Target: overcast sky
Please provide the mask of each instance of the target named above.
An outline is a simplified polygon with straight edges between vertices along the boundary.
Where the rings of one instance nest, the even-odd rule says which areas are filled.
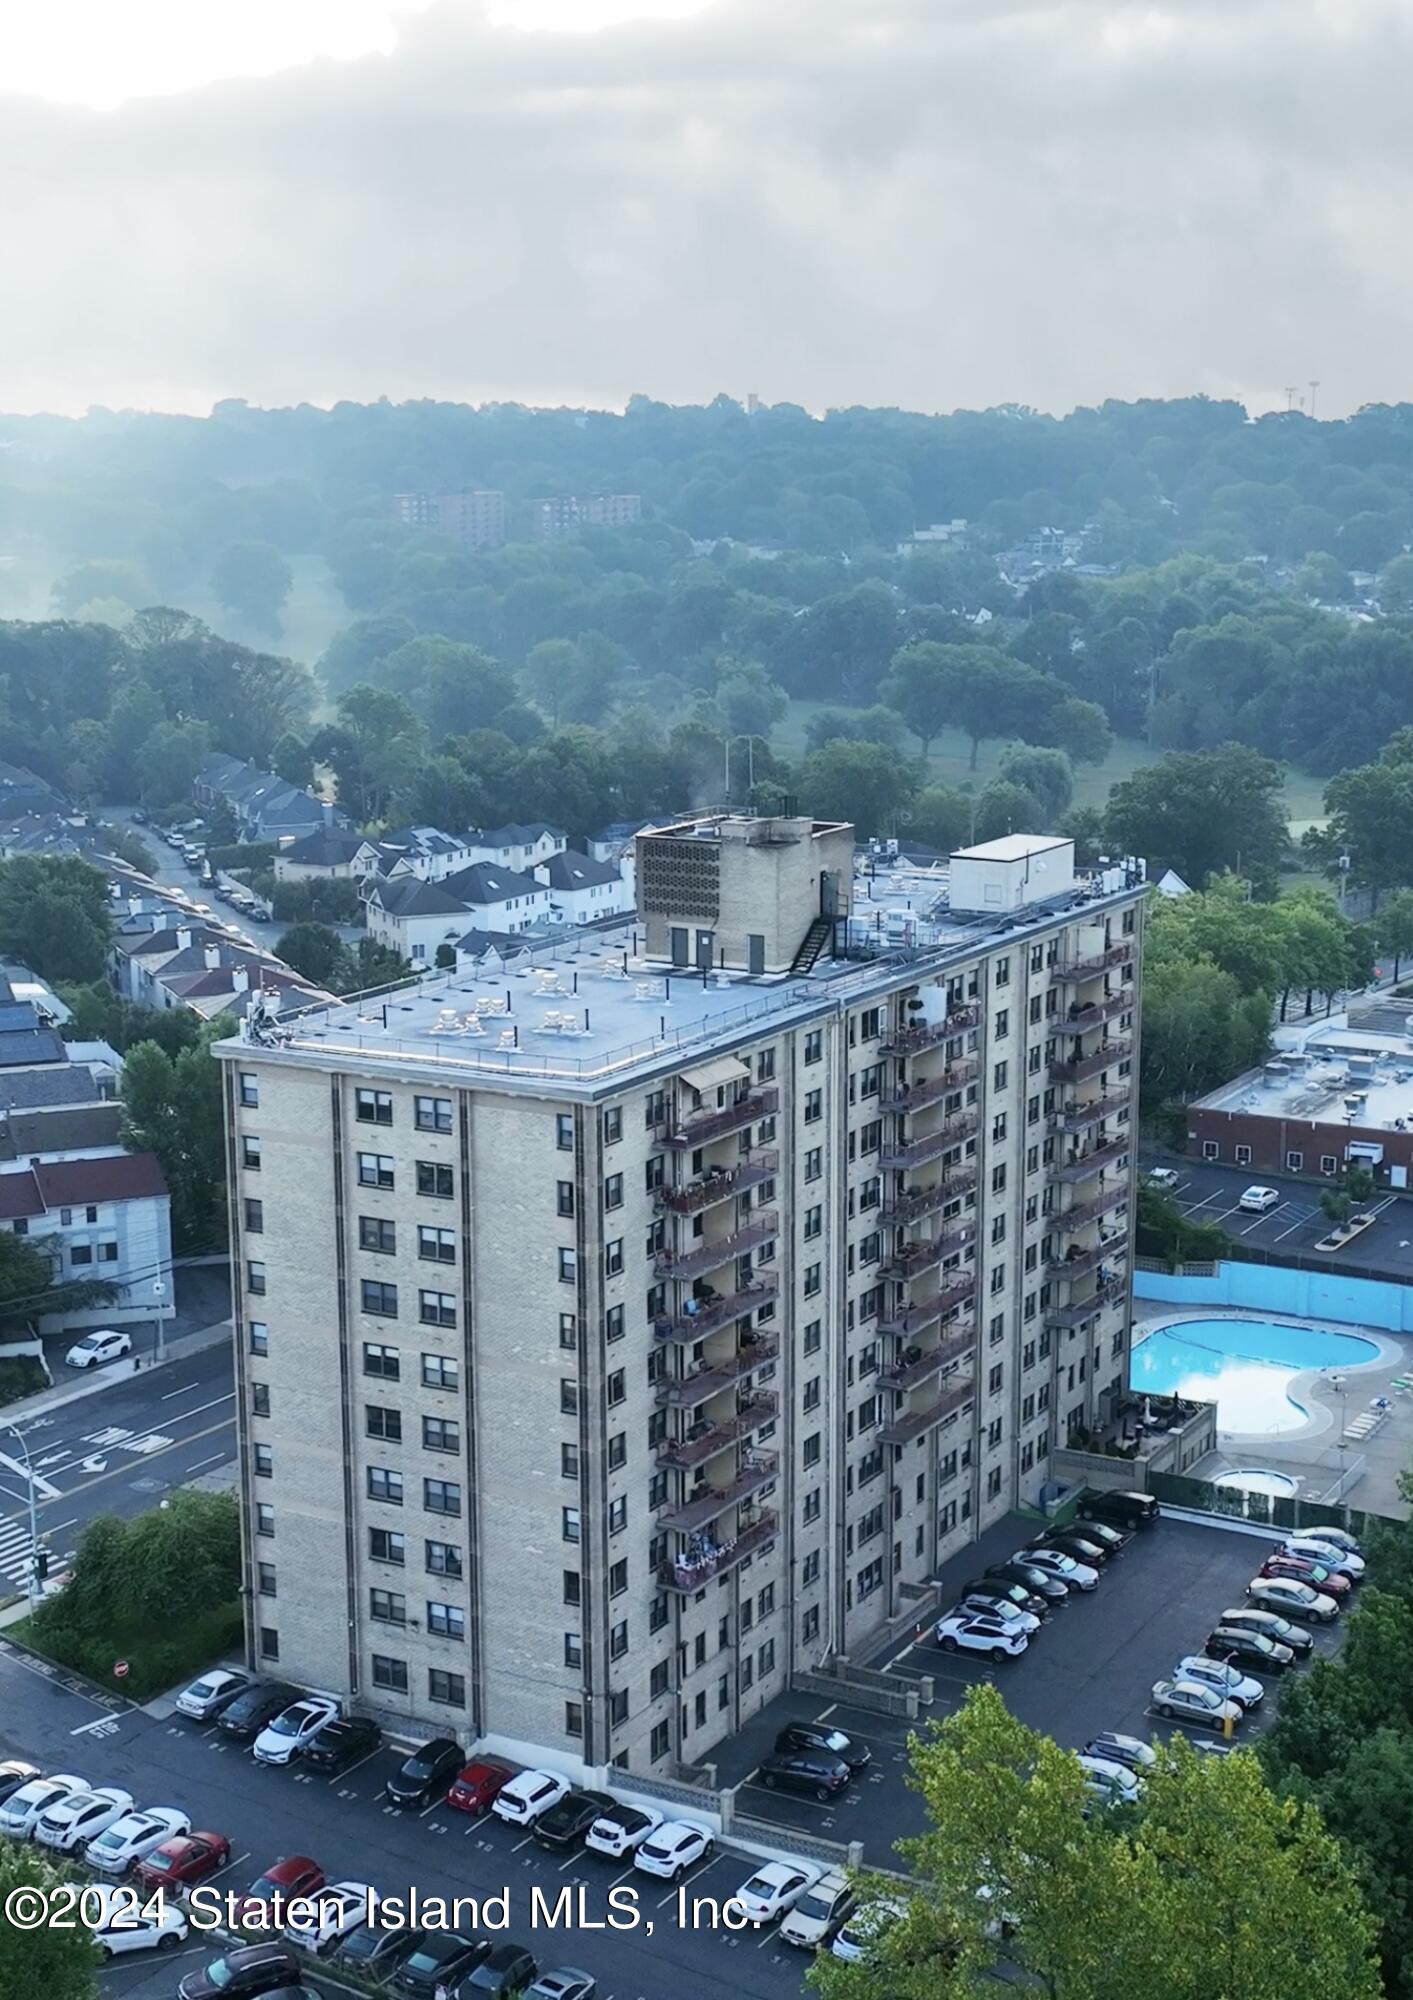
[[[1105,398],[1204,392],[1285,408],[1285,386],[1320,378],[1319,414],[1413,396],[1413,262],[1407,254],[1413,131],[1408,105],[1413,11],[1401,0],[679,0],[50,0],[0,18],[1,405],[74,411],[95,403],[204,411],[222,395],[266,403],[429,396],[620,406],[634,390],[677,402],[755,390],[768,400],[946,409],[1016,400],[1056,410]]]

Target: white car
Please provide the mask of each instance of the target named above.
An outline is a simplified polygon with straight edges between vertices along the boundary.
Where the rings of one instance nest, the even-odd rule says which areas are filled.
[[[783,1919],[778,1935],[781,1940],[802,1949],[815,1950],[822,1948],[845,1923],[855,1907],[855,1893],[846,1876],[838,1871],[830,1871],[799,1898]]]
[[[1307,1534],[1288,1538],[1281,1546],[1280,1553],[1303,1557],[1321,1564],[1333,1573],[1347,1575],[1352,1583],[1360,1581],[1365,1574],[1366,1564],[1362,1556],[1337,1544],[1325,1542],[1319,1533],[1312,1531]]]
[[[1235,1666],[1199,1654],[1182,1657],[1174,1671],[1174,1678],[1179,1681],[1194,1682],[1209,1687],[1222,1697],[1239,1703],[1242,1708],[1248,1710],[1259,1705],[1264,1698],[1264,1685],[1259,1681],[1244,1674]]]
[[[1012,1622],[989,1612],[959,1610],[950,1613],[939,1621],[935,1629],[936,1642],[946,1651],[970,1650],[994,1659],[1017,1657],[1025,1651],[1029,1642],[1029,1634]]]
[[[634,1854],[634,1868],[652,1875],[674,1881],[698,1860],[714,1852],[714,1838],[709,1830],[699,1825],[682,1821],[667,1821],[638,1846]]]
[[[1281,1199],[1279,1191],[1270,1187],[1259,1185],[1254,1185],[1247,1188],[1240,1197],[1237,1205],[1239,1210],[1249,1213],[1264,1214],[1277,1207]]]
[[[1180,1176],[1176,1169],[1159,1167],[1147,1171],[1143,1177],[1144,1185],[1164,1191],[1169,1191],[1178,1187]]]
[[[39,1817],[33,1830],[39,1845],[61,1852],[72,1852],[84,1846],[114,1822],[132,1811],[135,1801],[131,1794],[117,1787],[103,1787],[73,1793],[49,1806]]]
[[[172,1950],[185,1940],[190,1932],[188,1920],[175,1903],[163,1903],[159,1912],[150,1900],[134,1909],[131,1895],[115,1885],[102,1885],[85,1892],[82,1907],[85,1917],[93,1916],[91,1927],[94,1940],[104,1960],[128,1953],[152,1949]]]
[[[800,1863],[776,1863],[765,1864],[730,1898],[755,1924],[768,1924],[782,1917],[808,1889],[820,1880],[823,1871]]]
[[[328,1722],[338,1717],[340,1710],[339,1702],[331,1697],[306,1697],[284,1709],[256,1737],[252,1747],[255,1760],[270,1765],[285,1765],[291,1762]]]
[[[832,1942],[830,1955],[845,1962],[856,1962],[865,1957],[871,1948],[885,1930],[905,1914],[904,1905],[891,1900],[880,1900],[862,1906],[844,1925]]]
[[[496,1796],[491,1809],[494,1814],[513,1825],[529,1826],[569,1793],[571,1788],[568,1780],[558,1774],[541,1769],[530,1769],[519,1773],[506,1784]]]
[[[130,1812],[116,1820],[86,1846],[83,1859],[90,1866],[104,1874],[121,1875],[166,1841],[192,1831],[188,1815],[174,1808],[152,1807],[139,1812]]]
[[[126,1332],[111,1329],[92,1332],[69,1348],[65,1356],[66,1366],[83,1369],[102,1365],[130,1354],[133,1347],[131,1335]]]
[[[1089,1565],[1081,1563],[1061,1551],[1047,1548],[1031,1548],[1022,1552],[1018,1559],[1055,1577],[1073,1589],[1088,1593],[1096,1588],[1099,1580],[1098,1571]]]
[[[0,1807],[0,1832],[18,1840],[31,1836],[41,1814],[67,1797],[90,1791],[87,1780],[68,1774],[55,1774],[48,1777],[38,1777],[18,1789]]]
[[[1363,1555],[1364,1551],[1361,1542],[1346,1530],[1322,1524],[1318,1529],[1305,1530],[1305,1537],[1350,1554]]]
[[[663,1823],[664,1815],[651,1807],[616,1806],[612,1813],[600,1815],[585,1838],[585,1849],[619,1859],[632,1851]]]
[[[249,1683],[249,1674],[237,1669],[218,1669],[207,1673],[189,1685],[176,1699],[175,1710],[181,1716],[201,1721],[209,1720],[220,1714]]]
[[[349,1880],[320,1888],[295,1901],[311,1905],[306,1915],[286,1922],[281,1933],[288,1942],[315,1955],[329,1950],[349,1933],[367,1920],[376,1892],[368,1885]]]
[[[1253,1604],[1280,1615],[1305,1622],[1332,1623],[1338,1615],[1339,1607],[1334,1598],[1297,1579],[1256,1576],[1247,1588],[1247,1596]]]
[[[1142,1783],[1138,1776],[1124,1765],[1093,1755],[1085,1753],[1079,1755],[1078,1760],[1085,1774],[1086,1788],[1093,1798],[1105,1804],[1127,1804],[1136,1803],[1142,1791]]]
[[[1002,1623],[1009,1630],[1029,1636],[1039,1630],[1041,1621],[1039,1616],[1018,1606],[1003,1598],[965,1596],[954,1606],[948,1616],[959,1615],[966,1617],[990,1617]]]
[[[1154,1684],[1151,1693],[1152,1704],[1157,1713],[1167,1718],[1219,1729],[1230,1723],[1233,1731],[1240,1725],[1244,1712],[1237,1702],[1224,1698],[1209,1686],[1183,1680],[1163,1680]]]

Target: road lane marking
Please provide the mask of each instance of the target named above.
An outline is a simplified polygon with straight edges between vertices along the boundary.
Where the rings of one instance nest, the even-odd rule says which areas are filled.
[[[222,1462],[232,1454],[225,1452],[218,1452],[187,1467],[187,1474],[191,1475],[205,1468]]]
[[[198,1380],[189,1383],[179,1388],[164,1394],[160,1400],[167,1401],[185,1394],[191,1393],[201,1387],[202,1383]]]
[[[59,1489],[37,1471],[26,1473],[25,1468],[15,1459],[0,1450],[0,1465],[34,1491],[36,1496],[51,1499],[60,1497]]]

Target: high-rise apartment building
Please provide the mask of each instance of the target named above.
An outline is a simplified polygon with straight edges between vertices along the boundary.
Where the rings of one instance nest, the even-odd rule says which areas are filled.
[[[441,492],[409,492],[392,495],[392,512],[403,524],[435,531],[475,549],[502,547],[506,538],[506,501],[504,492],[488,489],[465,489]]]
[[[1134,869],[1076,878],[1070,842],[1017,836],[954,856],[948,872],[855,861],[851,827],[712,815],[639,836],[637,921],[390,994],[250,1023],[225,1044],[251,1662],[349,1695],[393,1726],[441,1727],[509,1753],[659,1771],[699,1758],[805,1666],[870,1645],[947,1559],[1017,1502],[1041,1497],[1055,1444],[1107,1415],[1126,1386],[1141,884]]]
[[[635,493],[601,494],[563,494],[531,501],[530,508],[532,532],[537,539],[560,539],[574,535],[585,525],[618,527],[638,522],[642,517],[641,496]]]

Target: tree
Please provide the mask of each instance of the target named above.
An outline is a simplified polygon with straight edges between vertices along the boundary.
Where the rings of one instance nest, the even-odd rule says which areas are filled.
[[[951,786],[933,785],[922,790],[915,797],[907,822],[906,833],[916,835],[920,841],[942,852],[949,853],[971,843],[975,824],[976,801],[971,794]]]
[[[306,742],[295,731],[287,730],[274,740],[269,759],[269,768],[292,785],[307,789],[313,784],[313,762]]]
[[[279,632],[281,613],[293,583],[292,570],[276,548],[267,542],[241,541],[227,544],[218,554],[212,566],[211,583],[219,602],[252,631],[275,633]]]
[[[1413,953],[1413,889],[1400,889],[1384,900],[1374,921],[1373,934],[1379,950],[1391,954],[1394,961],[1394,979],[1399,978],[1403,958]]]
[[[73,1314],[113,1302],[119,1291],[118,1285],[99,1280],[56,1281],[52,1261],[25,1238],[8,1230],[0,1231],[0,1329],[24,1329],[50,1315]]]
[[[1265,994],[1242,995],[1235,980],[1206,959],[1164,958],[1155,955],[1145,963],[1143,1001],[1140,1087],[1142,1107],[1147,1113],[1170,1101],[1185,1102],[1263,1060],[1269,1045],[1270,1002]]]
[[[191,800],[197,773],[211,752],[211,731],[209,725],[202,721],[160,722],[149,736],[138,754],[137,772],[140,795],[145,805],[164,808]]]
[[[185,1008],[157,1008],[135,1004],[119,998],[105,980],[85,984],[61,983],[57,990],[72,1014],[62,1031],[66,1040],[103,1040],[123,1055],[139,1041],[155,1041],[171,1056],[201,1039],[201,1019]]]
[[[736,663],[718,681],[714,703],[725,735],[755,735],[766,739],[783,717],[789,705],[786,693],[758,663]]]
[[[883,745],[838,740],[810,753],[799,769],[799,787],[804,809],[819,817],[853,822],[861,838],[895,833],[899,817],[916,791],[916,775],[911,767]]]
[[[1387,615],[1402,615],[1413,614],[1413,555],[1401,554],[1392,558],[1384,567],[1379,579],[1378,593],[1380,609]]]
[[[1105,818],[1106,838],[1117,851],[1144,856],[1153,863],[1174,868],[1193,887],[1203,887],[1213,873],[1228,869],[1259,883],[1272,879],[1287,849],[1288,829],[1281,800],[1282,768],[1243,745],[1227,744],[1215,750],[1172,753],[1113,786]]]
[[[90,1933],[79,1924],[66,1929],[47,1922],[26,1930],[15,1921],[0,1922],[0,1993],[44,1995],[44,2000],[97,2000],[99,1954]],[[37,1849],[6,1842],[0,1849],[0,1907],[8,1907],[15,1891],[30,1889],[47,1898],[59,1887],[62,1878]]]
[[[920,741],[925,759],[934,740],[953,719],[960,673],[954,658],[966,648],[924,640],[899,648],[878,689],[880,699],[896,712]]]
[[[1347,872],[1350,881],[1377,894],[1413,883],[1413,760],[1396,738],[1388,742],[1378,762],[1341,771],[1325,788],[1326,826],[1303,844],[1335,872]]]
[[[276,956],[308,982],[326,990],[337,991],[347,971],[345,949],[336,932],[324,924],[315,922],[299,922],[282,934],[275,948]]]
[[[382,613],[361,618],[334,635],[319,663],[319,674],[331,696],[336,697],[347,688],[368,681],[378,662],[415,637],[415,629],[409,619],[398,613]]]
[[[124,1143],[134,1150],[149,1150],[157,1156],[170,1192],[174,1243],[179,1252],[199,1253],[222,1247],[226,1237],[224,1124],[219,1063],[209,1054],[210,1044],[229,1033],[229,1022],[216,1021],[205,1028],[197,1042],[173,1056],[155,1042],[140,1042],[128,1051],[122,1084]]]
[[[1042,810],[1049,826],[1054,827],[1069,808],[1073,794],[1073,772],[1069,757],[1062,749],[1019,743],[1007,746],[1001,755],[998,766],[999,776],[1029,793]]]
[[[552,728],[559,728],[561,707],[580,662],[579,650],[573,641],[561,638],[541,641],[529,650],[525,660],[524,679],[531,697],[548,718]]]
[[[26,965],[48,980],[87,982],[103,978],[111,926],[106,879],[100,870],[75,857],[18,856],[0,863],[0,954]]]
[[[361,683],[346,692],[339,701],[336,722],[317,732],[310,746],[312,756],[334,770],[339,800],[358,824],[385,818],[392,795],[414,783],[424,752],[424,734],[419,719],[402,695]]]

